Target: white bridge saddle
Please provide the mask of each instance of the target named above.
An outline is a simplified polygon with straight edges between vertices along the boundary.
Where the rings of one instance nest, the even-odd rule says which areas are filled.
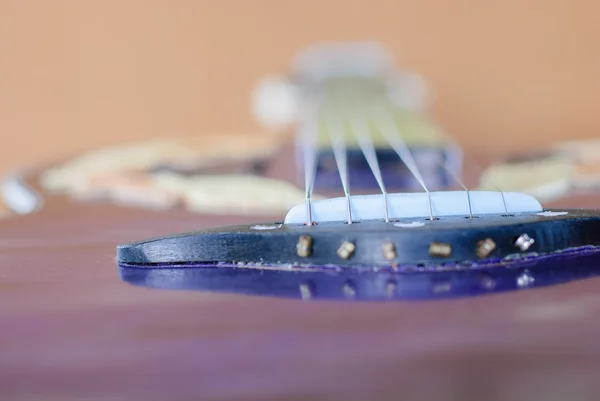
[[[458,216],[534,212],[542,212],[542,207],[536,199],[526,194],[513,192],[473,191],[442,191],[430,192],[430,197],[424,192],[387,194],[387,201],[388,214],[391,219],[426,217],[430,216],[430,201],[432,214],[437,217],[448,216]],[[385,196],[381,195],[359,195],[350,197],[350,205],[353,221],[366,220],[385,220]],[[343,197],[311,201],[312,221],[318,222],[347,221],[348,211],[348,199]],[[308,220],[306,204],[300,204],[293,207],[288,213],[285,219],[285,224],[305,224]]]

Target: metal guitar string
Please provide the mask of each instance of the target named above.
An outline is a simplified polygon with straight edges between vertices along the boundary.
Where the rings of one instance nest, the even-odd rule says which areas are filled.
[[[372,104],[368,108],[372,117],[371,120],[374,124],[377,130],[383,135],[405,165],[423,188],[427,195],[429,211],[429,219],[434,220],[431,198],[430,192],[421,174],[407,145],[400,132],[396,122],[390,115],[383,110],[380,105]]]
[[[448,160],[442,161],[437,160],[437,164],[445,170],[452,178],[466,193],[469,211],[469,218],[474,218],[471,200],[471,196],[470,191],[462,180],[455,173],[448,165]],[[446,141],[453,146],[457,147],[458,145],[453,138],[443,132],[442,133],[445,137]],[[505,201],[504,203],[505,207],[506,205]]]
[[[459,177],[457,177],[453,171],[448,167],[446,163],[438,162],[457,183],[463,188],[466,193],[469,207],[469,218],[473,218],[471,199],[470,192],[469,190]]]
[[[363,86],[358,91],[353,87],[340,92],[329,93],[328,102],[316,97],[306,97],[302,103],[300,124],[296,139],[301,148],[304,174],[307,217],[307,225],[314,225],[311,202],[316,172],[318,144],[318,136],[321,132],[319,123],[322,119],[325,134],[331,143],[333,152],[346,200],[347,214],[347,223],[352,225],[353,217],[348,171],[346,133],[346,129],[349,128],[366,160],[368,165],[380,188],[384,202],[385,214],[385,221],[389,222],[387,193],[371,135],[371,129],[375,128],[386,140],[426,193],[428,201],[429,219],[434,220],[434,216],[430,191],[399,128],[389,101],[382,93],[377,93],[374,99],[370,90],[366,95]],[[439,162],[441,165],[466,193],[469,210],[469,217],[473,219],[473,212],[470,191],[460,178],[444,163]],[[504,208],[508,215],[508,210],[504,193],[495,187],[501,196]],[[454,139],[443,133],[449,143],[457,144]]]
[[[469,217],[473,218],[471,199],[470,191],[464,183],[452,170],[447,164],[448,163],[438,162],[438,163],[452,178],[455,181],[461,186],[466,193],[469,207]],[[451,136],[446,132],[440,129],[439,133],[443,136],[445,141],[449,146],[454,147],[460,147],[457,141]],[[492,184],[493,188],[500,194],[505,211],[506,215],[508,215],[508,210],[504,193],[498,186]],[[481,167],[476,166],[473,160],[467,160],[466,167],[472,170],[476,170],[477,175],[480,176],[482,172]],[[391,111],[389,105],[388,107],[389,112],[393,115],[392,111]]]
[[[455,181],[465,190],[469,204],[469,217],[474,218],[472,211],[472,208],[470,192],[471,192],[461,179],[457,176],[447,164],[448,163],[439,162],[438,163],[452,178]],[[505,212],[508,217],[508,210],[504,193],[500,188],[492,184],[492,187],[500,194],[505,211]],[[468,159],[466,167],[472,170],[477,170],[477,174],[480,175],[482,170],[481,168],[477,169],[474,168],[474,162]],[[444,134],[446,140],[450,144],[454,146],[458,146],[458,145],[453,138],[446,134]]]
[[[393,117],[384,111],[380,99],[369,106],[357,107],[355,101],[349,124],[352,132],[381,190],[384,202],[385,214],[385,221],[389,222],[387,194],[374,147],[369,133],[371,121],[392,147],[427,194],[429,215],[430,220],[434,219],[430,192],[420,172],[408,147],[401,134]],[[298,132],[303,148],[306,199],[307,207],[308,225],[313,225],[311,199],[316,174],[317,134],[318,125],[313,123],[319,119],[317,105],[307,100],[304,109],[302,124]],[[325,119],[326,133],[329,137],[347,202],[348,218],[348,223],[352,224],[352,210],[347,169],[347,149],[343,130],[345,118],[341,115],[337,119],[333,116],[339,113],[340,98],[334,102],[335,107],[327,112]],[[370,96],[366,97],[359,94],[360,105],[364,104],[365,100],[371,101]],[[350,93],[344,91],[347,98],[351,98]],[[469,198],[469,210],[471,210],[470,197]],[[370,113],[375,118],[369,118]]]
[[[507,206],[505,197],[504,193],[496,184],[492,183],[490,185],[497,191],[500,193],[504,205],[505,211],[507,217],[510,216]],[[479,177],[483,172],[483,168],[477,164],[473,161],[470,162],[470,167],[471,169],[475,169]]]
[[[483,168],[472,160],[466,160],[466,167],[472,171],[474,171],[479,178],[483,172]],[[505,211],[505,216],[510,216],[507,205],[504,192],[496,185],[492,183],[490,185],[500,194]],[[459,146],[457,142],[449,134],[443,133],[445,137],[449,144],[453,146]],[[448,167],[445,164],[444,167],[452,176],[453,174]],[[462,181],[459,181],[463,186]]]
[[[346,142],[344,138],[345,128],[348,126],[351,132],[356,139],[359,146],[375,178],[382,193],[384,204],[384,216],[385,222],[390,222],[387,197],[387,193],[377,158],[374,145],[369,134],[370,128],[365,117],[361,116],[362,96],[355,100],[352,91],[344,90],[340,93],[333,92],[330,97],[333,104],[333,112],[327,113],[326,122],[326,130],[329,135],[343,188],[347,200],[348,216],[348,224],[352,224],[352,220],[351,199],[349,189],[349,181],[347,173],[347,149]],[[347,119],[343,117],[344,114],[343,109],[350,109],[350,117]],[[336,117],[336,113],[341,115]]]
[[[385,222],[390,222],[389,215],[387,193],[376,154],[375,148],[372,142],[370,135],[368,134],[369,130],[368,122],[364,116],[361,116],[359,110],[352,110],[350,121],[351,132],[352,131],[367,162],[369,167],[375,178],[382,193],[384,204]]]
[[[316,171],[317,136],[319,127],[317,122],[318,104],[319,102],[316,97],[311,96],[302,100],[300,107],[300,125],[297,132],[297,143],[301,148],[302,152],[305,187],[305,192],[307,215],[307,225],[313,225],[311,200],[313,191]]]
[[[344,134],[344,126],[340,123],[339,119],[335,117],[335,111],[324,114],[326,130],[329,134],[333,152],[343,189],[347,203],[347,220],[348,224],[352,224],[352,214],[350,194],[348,174],[347,157],[346,144]]]

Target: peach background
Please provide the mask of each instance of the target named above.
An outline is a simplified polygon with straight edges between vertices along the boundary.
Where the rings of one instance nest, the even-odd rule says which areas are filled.
[[[399,64],[420,71],[437,90],[434,117],[471,149],[494,151],[526,147],[561,138],[597,136],[600,125],[600,1],[551,0],[543,1],[501,0],[361,0],[199,0],[195,1],[139,0],[0,0],[0,133],[2,142],[0,172],[13,165],[37,163],[96,146],[147,137],[258,130],[249,113],[249,92],[256,81],[267,73],[285,70],[291,57],[303,46],[321,40],[375,39],[383,41],[397,56]]]

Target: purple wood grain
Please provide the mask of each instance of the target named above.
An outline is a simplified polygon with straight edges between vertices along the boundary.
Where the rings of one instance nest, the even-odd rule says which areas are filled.
[[[212,293],[156,290],[128,285],[120,280],[115,262],[115,244],[155,235],[217,225],[250,222],[249,218],[192,216],[182,211],[159,213],[101,205],[77,204],[61,197],[49,198],[44,209],[33,215],[12,218],[0,224],[0,400],[224,400],[417,400],[600,400],[600,279],[596,278],[550,287],[487,296],[440,301],[375,303],[304,301]],[[599,197],[581,196],[568,204],[572,207],[597,205]]]

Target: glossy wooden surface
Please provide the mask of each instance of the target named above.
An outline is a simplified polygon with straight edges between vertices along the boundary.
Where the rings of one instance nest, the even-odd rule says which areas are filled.
[[[443,399],[448,400],[591,400],[600,398],[600,277],[551,287],[481,297],[441,301],[375,303],[299,301],[229,294],[158,290],[132,286],[121,281],[115,263],[116,243],[207,226],[248,222],[251,218],[192,216],[183,211],[159,213],[110,206],[75,203],[60,197],[50,197],[41,212],[0,222],[0,392],[2,400],[195,400],[199,399],[288,400],[346,399],[353,400]],[[579,196],[563,204],[592,207],[598,204],[598,196]]]

